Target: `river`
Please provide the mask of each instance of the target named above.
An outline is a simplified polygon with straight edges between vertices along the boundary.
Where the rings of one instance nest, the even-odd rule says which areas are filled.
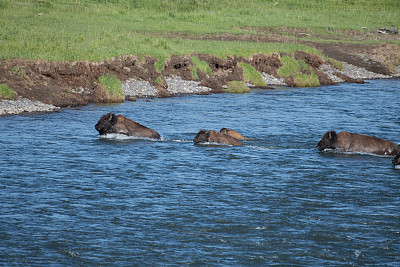
[[[0,264],[6,266],[73,266],[180,266],[184,265],[245,266],[287,265],[291,266],[366,265],[398,266],[400,259],[400,171],[392,166],[391,157],[352,153],[319,152],[315,146],[327,130],[346,131],[375,136],[399,143],[400,80],[374,80],[367,84],[344,84],[315,88],[280,88],[273,90],[253,90],[248,94],[217,94],[206,96],[190,96],[123,103],[118,105],[91,105],[76,109],[64,109],[60,112],[37,115],[1,117],[0,146]],[[100,117],[109,112],[121,114],[159,132],[163,136],[161,141],[144,140],[120,137],[100,138],[94,126]],[[218,130],[224,127],[231,128],[250,138],[243,147],[195,145],[192,139],[201,128]]]

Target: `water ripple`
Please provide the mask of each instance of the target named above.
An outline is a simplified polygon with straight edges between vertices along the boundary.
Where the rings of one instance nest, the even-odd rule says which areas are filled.
[[[0,235],[3,265],[48,265],[218,265],[260,266],[265,265],[376,265],[395,266],[400,259],[399,171],[393,168],[390,158],[359,153],[318,152],[315,145],[327,130],[344,130],[377,136],[399,143],[398,128],[400,121],[393,114],[393,107],[400,105],[399,80],[375,80],[366,86],[349,84],[315,89],[305,88],[291,88],[279,90],[256,90],[246,95],[213,95],[126,102],[120,105],[101,106],[91,105],[79,109],[66,109],[58,113],[0,118],[1,130],[0,199]],[[100,139],[94,127],[99,117],[108,112],[122,114],[160,132],[163,138],[157,141],[114,135]],[[192,139],[200,129],[220,129],[224,127],[232,128],[250,138],[243,147],[194,145]]]

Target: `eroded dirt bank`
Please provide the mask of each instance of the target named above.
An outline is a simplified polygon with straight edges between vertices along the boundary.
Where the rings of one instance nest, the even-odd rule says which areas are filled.
[[[234,56],[223,59],[205,54],[197,54],[181,56],[172,56],[165,62],[163,70],[159,72],[155,67],[156,59],[149,56],[141,56],[129,55],[100,62],[79,61],[73,62],[60,62],[34,61],[17,59],[0,62],[0,84],[5,84],[16,92],[15,98],[23,98],[39,101],[59,107],[69,107],[85,105],[91,102],[108,102],[106,91],[97,81],[100,76],[110,72],[122,81],[133,79],[146,81],[159,91],[158,97],[169,97],[173,95],[167,89],[166,78],[176,75],[185,80],[198,80],[199,85],[211,88],[211,93],[221,93],[229,81],[244,81],[244,70],[238,63],[246,63],[252,65],[258,72],[268,74],[280,79],[278,71],[283,65],[282,57],[287,55],[275,53],[270,55],[256,54],[249,58]],[[391,75],[396,72],[395,65],[400,59],[400,47],[388,44],[377,46],[346,45],[330,44],[313,44],[330,58],[358,66],[378,74]],[[330,85],[335,83],[327,74],[320,70],[321,64],[327,64],[335,67],[331,60],[326,61],[317,55],[296,51],[292,56],[297,60],[305,62],[308,66],[301,71],[307,75],[312,71],[317,74],[320,85]],[[212,74],[199,69],[192,60],[193,55],[197,57],[211,68]],[[346,82],[364,82],[361,80],[348,77],[342,73],[338,73],[338,77]],[[288,86],[298,86],[294,78],[290,76],[283,79]],[[192,77],[195,72],[197,77]]]

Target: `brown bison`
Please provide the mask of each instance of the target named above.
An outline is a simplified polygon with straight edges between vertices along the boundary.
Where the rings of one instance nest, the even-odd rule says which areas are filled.
[[[143,137],[145,138],[160,139],[160,134],[155,131],[144,126],[136,122],[121,115],[116,115],[112,113],[109,113],[102,116],[95,126],[95,129],[102,135],[113,133],[123,134],[128,136]]]
[[[395,168],[399,168],[400,170],[400,150],[397,155],[393,158],[392,162],[395,166]]]
[[[243,143],[239,140],[227,134],[223,133],[213,130],[206,131],[204,130],[200,130],[193,140],[196,144],[201,143],[215,143],[234,146],[243,146]]]
[[[236,131],[231,129],[226,128],[222,128],[219,132],[227,134],[239,140],[247,140],[249,139],[245,137]]]
[[[381,155],[396,155],[398,151],[398,147],[395,143],[375,137],[347,132],[343,131],[337,134],[335,131],[329,131],[324,134],[321,140],[316,146],[319,150],[332,149],[336,149],[346,151],[363,152],[376,154]]]

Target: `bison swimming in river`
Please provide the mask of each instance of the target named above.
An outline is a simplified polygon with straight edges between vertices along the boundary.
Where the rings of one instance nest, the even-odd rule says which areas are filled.
[[[385,140],[376,137],[347,132],[343,131],[337,134],[335,131],[329,131],[324,134],[321,140],[316,146],[319,150],[332,149],[336,149],[346,151],[360,152],[371,153],[381,155],[396,155],[398,152],[398,147],[395,143]]]
[[[223,133],[213,130],[206,131],[204,130],[200,130],[193,140],[196,144],[201,143],[215,143],[234,146],[243,146],[243,143],[239,140],[227,134]]]
[[[145,138],[160,139],[160,134],[155,131],[144,126],[136,122],[121,115],[116,115],[112,113],[109,113],[102,116],[99,120],[95,126],[95,129],[102,135],[112,133],[123,134],[128,136],[143,137]]]
[[[227,134],[239,140],[246,140],[249,139],[245,137],[236,131],[231,129],[226,128],[222,128],[219,132]]]

